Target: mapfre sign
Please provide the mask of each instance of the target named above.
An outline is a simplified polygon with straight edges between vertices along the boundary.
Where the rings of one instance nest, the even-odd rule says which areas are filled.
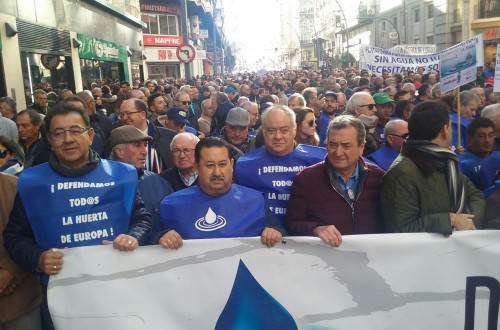
[[[143,44],[146,46],[150,46],[177,47],[183,44],[183,40],[182,36],[168,35],[150,35],[146,34],[144,35],[143,36]]]

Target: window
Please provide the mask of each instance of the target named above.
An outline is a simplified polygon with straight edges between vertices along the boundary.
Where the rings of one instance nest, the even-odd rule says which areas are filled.
[[[415,9],[414,12],[414,23],[416,23],[420,22],[420,9]]]
[[[414,44],[420,44],[420,40],[421,39],[418,38],[414,39]]]
[[[429,19],[434,17],[433,8],[434,10],[433,4],[431,4],[427,6],[427,18]]]
[[[387,22],[383,21],[381,23],[381,29],[382,31],[386,31],[386,23]]]
[[[141,17],[142,21],[147,25],[143,30],[143,34],[149,34],[172,35],[179,35],[177,25],[177,16],[173,15],[168,15],[146,14],[142,14]]]
[[[427,44],[434,44],[434,36],[427,36]]]

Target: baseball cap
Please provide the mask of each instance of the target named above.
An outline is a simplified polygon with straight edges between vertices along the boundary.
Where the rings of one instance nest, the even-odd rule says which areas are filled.
[[[494,86],[494,79],[493,77],[490,77],[486,78],[484,85],[486,86],[487,85]]]
[[[225,88],[225,93],[236,93],[236,89],[231,86],[229,86]]]
[[[238,126],[245,127],[249,125],[250,121],[248,111],[240,107],[237,107],[230,109],[226,118],[226,124],[233,126]]]
[[[337,99],[337,94],[335,92],[331,91],[327,91],[324,93],[324,97],[329,97],[327,96],[333,97],[336,101]]]
[[[396,102],[387,95],[389,94],[383,93],[377,93],[373,95],[373,98],[376,104],[383,104]]]
[[[251,86],[251,89],[256,89],[260,88],[259,84],[255,83],[254,82]]]
[[[166,112],[167,117],[177,123],[182,123],[189,124],[189,122],[187,118],[187,113],[182,108],[178,107],[172,107]]]
[[[143,141],[152,141],[152,137],[145,134],[141,131],[135,127],[130,125],[126,125],[119,127],[112,130],[110,137],[111,142],[111,146],[113,147],[119,144],[136,142]]]

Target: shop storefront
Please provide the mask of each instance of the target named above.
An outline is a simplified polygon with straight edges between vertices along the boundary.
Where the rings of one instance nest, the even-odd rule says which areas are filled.
[[[127,58],[127,50],[125,46],[101,39],[81,34],[77,34],[77,38],[80,43],[79,51],[81,74],[84,88],[89,90],[92,83],[96,83],[100,85],[103,81],[108,81],[114,83],[125,80],[129,80],[129,74]]]
[[[172,78],[180,78],[180,67],[178,59],[176,57],[176,48],[172,47],[146,47],[145,51],[147,59],[148,79],[159,79]]]
[[[24,93],[26,100],[26,105],[29,106],[33,103],[33,92],[38,89],[44,89],[48,94],[49,107],[57,101],[57,97],[60,90],[65,89],[69,89],[74,90],[74,81],[73,70],[71,60],[71,55],[69,31],[60,30],[23,21],[18,19],[16,22],[18,31]]]
[[[129,47],[130,54],[129,52],[130,57],[131,69],[131,81],[138,80],[142,82],[144,81],[144,65],[145,54],[141,51],[130,48]]]

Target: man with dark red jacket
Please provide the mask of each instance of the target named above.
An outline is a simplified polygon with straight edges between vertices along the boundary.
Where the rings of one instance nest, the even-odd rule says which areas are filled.
[[[329,123],[326,143],[327,155],[324,161],[306,168],[295,177],[292,185],[285,225],[290,235],[305,236],[316,236],[332,246],[339,246],[342,241],[342,235],[380,233],[384,232],[380,203],[380,188],[384,171],[375,165],[364,161],[361,157],[364,148],[366,132],[363,123],[358,119],[349,115],[343,115],[337,117]]]

